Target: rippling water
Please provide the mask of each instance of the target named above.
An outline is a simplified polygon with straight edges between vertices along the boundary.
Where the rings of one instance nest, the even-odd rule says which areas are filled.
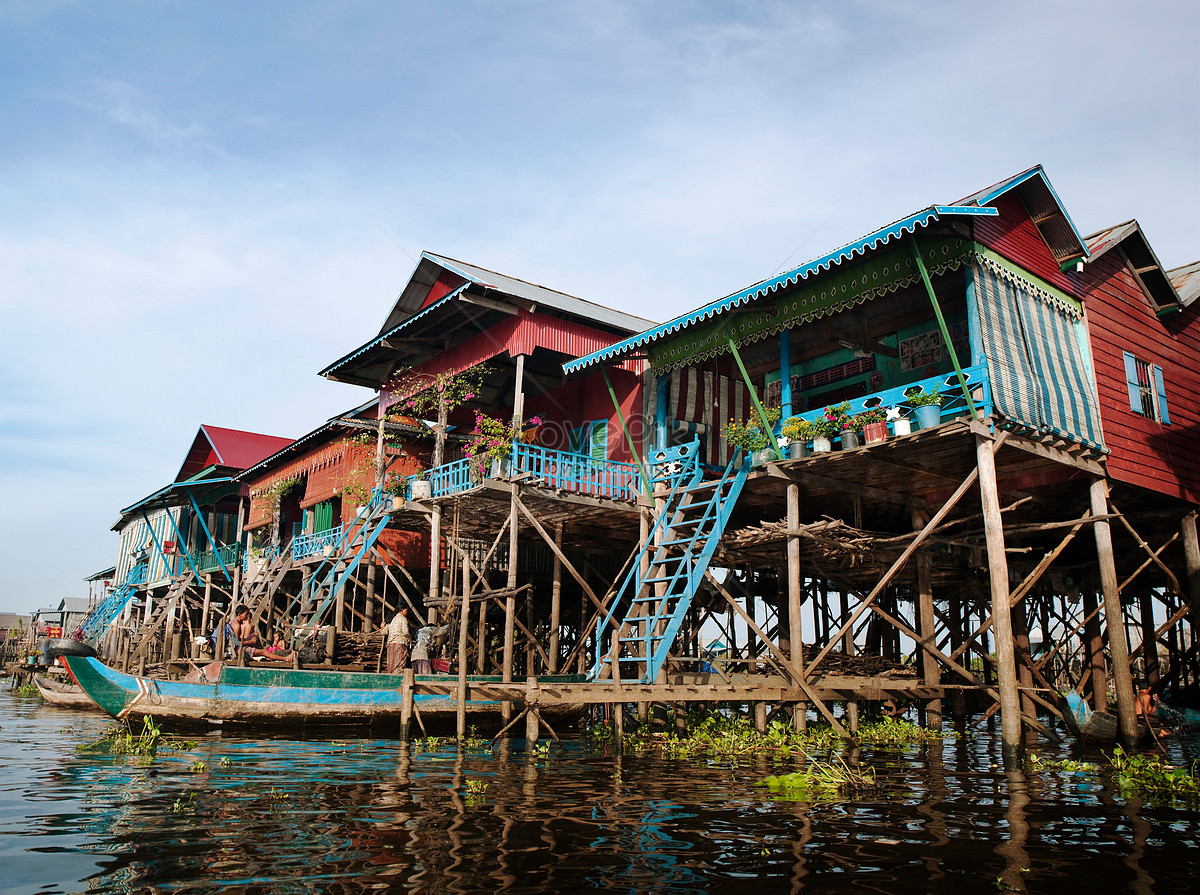
[[[1103,775],[1002,771],[993,733],[929,746],[866,750],[849,757],[877,768],[885,793],[867,800],[816,805],[772,796],[757,781],[792,766],[754,758],[736,762],[600,756],[573,742],[535,756],[517,740],[490,750],[420,749],[385,740],[309,741],[215,736],[146,764],[112,756],[76,753],[75,745],[96,740],[111,723],[101,716],[53,708],[7,691],[0,692],[0,889],[3,893],[113,892],[351,892],[398,889],[426,892],[775,892],[994,893],[1008,889],[1032,892],[1197,892],[1199,817],[1195,811],[1126,803]],[[1192,761],[1200,743],[1173,740],[1174,759]],[[1066,757],[1066,749],[1037,748],[1044,758]]]

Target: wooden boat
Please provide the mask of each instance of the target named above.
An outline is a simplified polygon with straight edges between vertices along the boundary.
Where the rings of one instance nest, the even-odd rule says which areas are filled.
[[[1073,692],[1065,694],[1065,705],[1070,709],[1064,716],[1076,737],[1082,741],[1102,743],[1116,742],[1119,734],[1119,722],[1117,716],[1107,711],[1093,711],[1083,699]],[[1152,731],[1147,724],[1138,722],[1138,741],[1151,737]]]
[[[1200,727],[1200,709],[1169,703],[1159,697],[1155,709],[1155,717],[1159,720],[1174,727]]]
[[[70,682],[39,674],[34,674],[33,679],[43,699],[46,703],[57,707],[98,712],[102,710],[82,689]]]
[[[165,680],[131,675],[112,669],[93,657],[62,655],[59,660],[78,684],[105,712],[120,720],[150,715],[157,721],[182,726],[208,725],[301,728],[354,728],[399,724],[402,708],[402,675],[265,667],[236,667],[215,663],[197,670],[186,680]],[[415,681],[440,685],[440,694],[416,693],[414,725],[443,729],[455,722],[458,708],[453,693],[456,676],[418,676]],[[497,700],[468,699],[466,709],[471,723],[485,730],[499,722],[501,702]],[[499,677],[469,676],[469,684],[500,683]],[[558,683],[581,681],[582,675],[554,675]],[[568,707],[577,715],[580,707]]]

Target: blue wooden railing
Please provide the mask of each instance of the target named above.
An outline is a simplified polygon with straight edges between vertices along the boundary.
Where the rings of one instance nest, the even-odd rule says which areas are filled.
[[[333,528],[309,534],[302,534],[293,539],[291,545],[292,554],[295,561],[315,554],[322,553],[326,546],[336,548],[344,534],[344,526],[340,524]]]
[[[553,450],[538,446],[515,442],[512,447],[511,462],[514,475],[529,474],[538,483],[550,488],[608,498],[635,500],[639,491],[640,483],[638,468],[635,464],[595,459],[583,454]]]
[[[197,553],[194,557],[194,563],[199,573],[211,572],[221,568],[223,561],[225,569],[231,569],[240,559],[240,551],[237,543],[220,547],[216,550],[208,550]]]
[[[511,449],[505,476],[528,476],[534,483],[561,490],[603,497],[635,500],[639,490],[638,468],[635,464],[595,459],[583,454],[553,450],[538,446],[515,442]],[[462,459],[436,467],[421,474],[431,483],[432,498],[444,497],[479,487],[483,478],[472,460]],[[413,483],[419,476],[407,476],[405,496],[411,500]]]
[[[955,373],[950,373],[919,380],[894,388],[849,400],[850,407],[848,412],[853,415],[867,409],[898,407],[904,416],[914,418],[914,407],[908,402],[909,396],[923,390],[928,392],[937,391],[942,395],[939,418],[946,420],[970,414],[967,401]],[[991,414],[993,408],[991,388],[985,365],[978,365],[962,369],[975,406],[984,418]],[[821,418],[824,411],[823,407],[795,415],[811,421]]]

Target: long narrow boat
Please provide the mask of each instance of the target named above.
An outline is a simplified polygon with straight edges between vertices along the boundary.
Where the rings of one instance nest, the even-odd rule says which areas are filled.
[[[55,707],[97,712],[101,711],[100,707],[80,688],[72,683],[59,680],[55,678],[39,674],[34,674],[33,679],[43,699],[46,703]]]
[[[59,659],[80,687],[103,710],[117,719],[148,716],[180,726],[220,725],[224,727],[247,726],[295,729],[373,727],[400,722],[402,707],[402,675],[261,667],[235,667],[214,663],[190,675],[191,680],[168,680],[130,675],[108,667],[94,657],[64,655]],[[415,693],[416,724],[442,730],[456,718],[457,706],[454,695],[445,695],[458,678],[444,675],[418,676],[416,682],[437,685],[443,694]],[[501,703],[496,700],[467,699],[466,708],[472,724],[489,727],[499,720]],[[500,683],[497,677],[469,676],[469,684]],[[556,682],[579,681],[581,676],[558,675]]]

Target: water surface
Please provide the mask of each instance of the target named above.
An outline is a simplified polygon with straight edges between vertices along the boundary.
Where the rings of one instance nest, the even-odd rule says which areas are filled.
[[[5,681],[0,696],[0,891],[5,893],[132,892],[352,892],[408,889],[420,892],[770,892],[995,893],[999,891],[1172,893],[1197,891],[1199,823],[1196,811],[1131,803],[1119,797],[1106,775],[1001,769],[997,735],[987,729],[965,739],[921,746],[862,750],[847,757],[877,769],[883,792],[866,800],[813,804],[772,796],[759,782],[768,774],[794,770],[794,761],[669,759],[593,754],[577,741],[528,752],[520,740],[472,749],[426,748],[384,740],[298,740],[208,736],[183,753],[161,752],[153,763],[75,751],[78,744],[97,739],[111,723],[102,716],[57,709],[9,692]],[[1200,743],[1176,739],[1168,747],[1177,761],[1200,758]],[[1068,747],[1038,747],[1043,759],[1067,757]]]

